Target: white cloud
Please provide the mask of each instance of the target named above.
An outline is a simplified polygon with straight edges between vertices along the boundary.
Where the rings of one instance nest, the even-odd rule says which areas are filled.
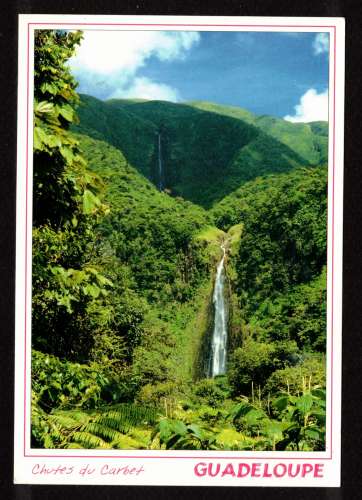
[[[327,53],[328,55],[329,49],[329,34],[324,32],[322,32],[317,34],[313,42],[313,46],[314,52],[315,55],[319,55],[323,53]]]
[[[83,40],[75,55],[70,62],[73,69],[82,69],[97,73],[112,73],[121,71],[132,72],[144,64],[145,60],[153,55],[164,61],[175,59],[183,57],[186,51],[199,41],[200,37],[198,32],[140,31],[85,31]]]
[[[178,100],[177,90],[162,83],[156,83],[138,74],[139,70],[144,66],[149,58],[156,57],[162,62],[183,59],[191,48],[199,42],[201,35],[197,32],[159,31],[85,31],[83,40],[75,56],[70,59],[70,66],[76,78],[80,83],[80,91],[88,93],[105,99],[117,96],[147,98],[144,96],[155,96],[148,98]]]
[[[113,98],[137,98],[153,100],[163,100],[175,102],[179,101],[179,93],[176,89],[164,84],[155,82],[145,77],[136,77],[130,87],[116,90],[110,97]]]
[[[315,89],[311,88],[301,97],[299,104],[295,106],[295,112],[294,116],[286,115],[284,119],[291,122],[301,122],[324,121],[328,121],[328,91],[327,89],[319,94],[317,92]]]

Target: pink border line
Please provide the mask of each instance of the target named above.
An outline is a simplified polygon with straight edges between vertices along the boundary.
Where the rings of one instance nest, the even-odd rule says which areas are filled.
[[[24,348],[24,425],[23,430],[24,434],[23,436],[24,456],[26,456],[25,449],[26,451],[26,425],[27,381],[27,295],[28,273],[28,256],[27,252],[28,244],[28,177],[29,155],[29,90],[30,70],[29,66],[30,62],[30,26],[28,23],[27,36],[27,110],[26,114],[27,118],[26,133],[26,199],[25,244],[25,325]]]
[[[334,204],[335,182],[335,124],[336,112],[335,108],[336,98],[336,25],[263,25],[231,24],[227,25],[219,24],[151,24],[121,23],[57,23],[41,22],[39,23],[28,23],[27,28],[27,105],[26,160],[26,214],[25,219],[26,225],[25,234],[25,326],[24,339],[25,343],[24,352],[24,395],[23,456],[31,458],[99,458],[150,459],[195,459],[260,460],[331,460],[333,455],[332,449],[333,427],[333,340],[334,276]],[[333,90],[333,106],[332,179],[332,250],[331,291],[332,295],[331,306],[331,367],[330,400],[330,455],[326,457],[307,456],[301,451],[297,457],[285,456],[232,456],[206,455],[178,456],[165,454],[159,455],[89,455],[62,455],[26,454],[26,432],[27,416],[26,412],[27,392],[27,310],[28,256],[27,248],[28,244],[28,178],[29,156],[29,107],[30,93],[29,89],[30,73],[29,63],[30,59],[30,29],[31,25],[36,26],[42,25],[59,26],[141,26],[178,27],[222,27],[277,28],[334,28],[334,60],[333,77],[334,81]]]
[[[321,26],[313,25],[266,25],[230,24],[226,25],[220,24],[162,24],[140,23],[61,23],[41,22],[39,23],[29,23],[29,27],[31,25],[39,26],[40,25],[48,25],[53,26],[58,25],[65,26],[63,25],[74,26],[84,25],[93,26],[149,26],[172,27],[238,27],[253,27],[262,28],[266,27],[271,28],[271,27],[278,28],[335,28],[335,25],[319,25]]]

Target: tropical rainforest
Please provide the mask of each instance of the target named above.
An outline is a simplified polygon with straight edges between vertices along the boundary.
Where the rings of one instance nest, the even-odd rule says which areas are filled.
[[[256,116],[244,109],[205,102],[173,103],[161,101],[117,100],[101,101],[91,96],[79,95],[67,62],[83,39],[81,32],[37,31],[35,37],[32,317],[32,448],[271,450],[325,450],[327,173],[327,123],[294,123],[268,116]],[[213,292],[223,250],[225,254],[223,292],[226,306],[227,354],[225,370],[213,375],[209,370],[216,307]]]

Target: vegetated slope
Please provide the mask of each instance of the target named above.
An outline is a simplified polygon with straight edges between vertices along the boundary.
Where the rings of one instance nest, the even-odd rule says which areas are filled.
[[[249,393],[252,389],[251,383],[265,391],[288,390],[288,385],[293,385],[292,389],[302,391],[302,377],[309,373],[312,385],[324,386],[324,354],[326,347],[326,294],[327,168],[314,168],[301,168],[287,174],[275,175],[262,179],[257,179],[246,184],[220,202],[213,210],[218,225],[224,229],[243,222],[237,251],[232,252],[229,262],[229,274],[232,284],[235,315],[231,327],[231,333],[234,352],[231,357],[230,370],[230,379],[236,393]]]
[[[110,205],[110,213],[102,221],[100,228],[103,240],[110,246],[119,260],[129,265],[140,292],[150,300],[185,298],[192,293],[192,284],[200,270],[196,255],[192,255],[193,240],[202,228],[207,227],[211,222],[211,218],[204,209],[187,201],[171,197],[157,190],[155,186],[132,167],[128,163],[120,151],[107,143],[84,136],[78,136],[81,141],[81,146],[90,169],[99,174],[106,184],[105,201]]]
[[[267,231],[273,238],[278,264],[294,260],[289,257],[279,259],[284,247],[278,212],[286,226],[296,229],[285,233],[291,240],[312,224],[312,234],[305,234],[323,255],[325,238],[319,230],[325,219],[325,169],[307,169],[251,182],[230,197],[229,203],[235,210],[235,221],[243,220],[243,231],[237,231],[240,239],[239,249],[235,247],[228,265],[228,272],[233,288],[233,302],[238,308],[232,319],[232,334],[238,338],[230,360],[229,377],[232,395],[225,377],[192,382],[190,366],[199,346],[197,337],[206,325],[212,282],[208,280],[209,250],[204,243],[213,245],[223,233],[210,227],[207,214],[200,208],[161,193],[129,165],[120,152],[108,144],[80,136],[82,148],[93,170],[102,175],[105,183],[105,198],[112,210],[99,228],[103,238],[97,242],[99,259],[98,265],[115,285],[99,313],[99,322],[108,320],[109,333],[104,332],[94,347],[92,364],[80,365],[35,353],[34,358],[33,386],[40,395],[33,416],[33,436],[39,436],[36,445],[54,447],[119,448],[171,447],[185,449],[269,449],[288,449],[321,450],[324,445],[323,396],[313,398],[311,404],[319,415],[320,423],[302,413],[298,421],[291,420],[293,406],[304,404],[303,386],[323,387],[325,383],[322,334],[325,315],[325,276],[318,266],[305,278],[285,282],[281,289],[273,282],[274,292],[270,293],[269,271],[273,258],[268,252]],[[253,268],[253,261],[244,259],[255,249],[258,278],[249,280],[256,297],[245,296],[245,277]],[[140,416],[128,422],[114,423],[118,435],[108,428],[123,408],[131,418],[134,412]],[[145,257],[145,266],[134,256],[123,252],[128,244]],[[161,250],[153,256],[159,266],[148,272],[148,256],[154,253],[156,245]],[[132,402],[130,407],[101,407],[112,399],[116,402],[123,401]],[[72,386],[71,394],[65,393],[61,384],[64,380]],[[192,277],[184,275],[184,262],[192,269]],[[186,244],[174,248],[170,236]],[[80,409],[95,408],[94,412],[73,411],[75,403]],[[82,433],[73,433],[79,422],[82,418]],[[54,408],[50,416],[37,413],[50,408]],[[279,392],[287,390],[291,395],[278,399]],[[166,414],[158,428],[155,423],[162,413]],[[51,433],[41,427],[52,421]],[[291,435],[287,433],[288,426],[299,431]],[[271,300],[262,300],[266,289]],[[252,199],[256,199],[255,208],[249,203]],[[106,411],[112,411],[112,419],[108,418]],[[110,440],[108,436],[118,436],[117,440]],[[181,222],[183,212],[188,219]],[[156,432],[159,440],[151,440]],[[51,401],[47,396],[51,386]]]
[[[71,245],[64,235],[47,230],[34,240],[37,272],[33,277],[44,289],[43,296],[37,298],[36,306],[41,305],[44,317],[42,335],[33,330],[33,370],[32,374],[33,400],[33,445],[37,447],[63,447],[68,445],[87,448],[108,446],[109,435],[96,436],[95,426],[85,427],[84,416],[74,414],[74,419],[83,418],[81,432],[71,435],[80,422],[70,420],[73,408],[85,410],[103,408],[105,404],[132,403],[125,410],[128,416],[146,411],[149,404],[157,405],[157,419],[162,413],[161,400],[167,394],[174,398],[192,383],[204,329],[208,326],[208,305],[212,290],[212,274],[216,260],[214,238],[203,235],[212,233],[212,221],[204,209],[158,191],[154,185],[128,164],[121,152],[107,143],[79,134],[71,139],[80,141],[80,149],[88,164],[82,183],[97,174],[96,178],[103,181],[103,191],[97,198],[89,188],[83,200],[84,208],[94,224],[83,233],[79,220],[74,218],[69,225],[75,233]],[[111,446],[118,448],[142,448],[150,443],[151,428],[143,435],[146,418],[142,417],[141,421],[133,420],[124,427],[117,427],[119,441]],[[142,429],[136,440],[126,439],[124,435],[138,423]],[[112,418],[120,417],[118,408],[114,405]],[[101,202],[102,215],[97,217],[97,208]],[[214,229],[217,238],[222,232]],[[82,269],[84,265],[91,279]],[[44,313],[46,305],[51,309]],[[48,422],[52,422],[50,432]]]
[[[283,119],[267,115],[256,115],[244,109],[238,107],[221,105],[203,101],[195,101],[188,103],[196,108],[235,118],[240,119],[259,128],[264,132],[273,137],[293,150],[312,165],[318,165],[326,162],[328,154],[328,123],[323,121],[307,123],[292,123]]]
[[[78,111],[81,122],[76,129],[93,137],[102,139],[120,149],[131,164],[157,185],[159,180],[158,163],[158,134],[161,133],[161,141],[164,185],[173,195],[177,195],[208,208],[245,182],[258,176],[276,172],[286,172],[298,166],[310,164],[308,160],[283,143],[243,120],[218,113],[197,109],[191,106],[160,101],[136,101],[114,100],[103,102],[88,96],[82,96],[82,103]]]
[[[81,101],[77,111],[79,118],[79,122],[77,126],[73,128],[78,132],[96,139],[105,141],[122,151],[128,162],[136,168],[144,175],[150,179],[153,171],[151,167],[152,163],[152,158],[157,139],[157,128],[155,124],[148,120],[143,119],[131,113],[125,107],[117,106],[112,106],[91,96],[85,95],[81,95]]]
[[[90,169],[102,177],[106,185],[105,202],[109,204],[110,212],[102,221],[99,228],[101,252],[105,257],[109,278],[117,284],[118,294],[123,295],[125,286],[130,289],[133,300],[122,311],[126,317],[139,309],[138,298],[145,307],[137,337],[132,340],[132,369],[138,381],[138,387],[149,384],[169,382],[175,390],[179,390],[186,381],[191,379],[198,368],[195,364],[202,339],[210,318],[205,316],[212,290],[212,278],[219,253],[214,241],[223,232],[214,228],[215,236],[213,236],[212,219],[203,208],[181,199],[171,197],[165,193],[159,192],[154,185],[128,164],[121,152],[108,144],[79,134],[81,146]],[[205,232],[212,235],[208,238],[204,236]],[[123,332],[127,339],[127,327]],[[175,389],[172,381],[177,381]]]

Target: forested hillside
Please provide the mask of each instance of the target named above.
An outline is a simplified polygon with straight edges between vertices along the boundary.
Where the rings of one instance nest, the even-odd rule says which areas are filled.
[[[229,273],[234,295],[235,308],[239,313],[231,326],[234,345],[242,345],[233,352],[231,364],[231,379],[238,389],[244,393],[251,390],[251,381],[270,391],[275,382],[279,389],[294,389],[295,380],[303,371],[320,383],[325,377],[324,358],[326,343],[326,251],[327,208],[326,204],[327,172],[325,167],[299,169],[291,173],[256,180],[244,186],[218,204],[213,210],[217,225],[226,230],[242,221],[241,235],[238,244],[230,254]],[[265,365],[256,378],[251,359]],[[304,370],[305,363],[309,368]]]
[[[101,101],[89,96],[77,97],[76,84],[66,63],[82,39],[81,33],[38,31],[35,40],[33,279],[32,340],[32,447],[54,448],[280,450],[322,450],[325,446],[326,256],[327,168],[321,163],[325,150],[325,126],[319,123],[291,129],[280,120],[258,119],[246,111],[231,111],[212,104],[181,105],[157,101]],[[215,332],[214,279],[222,261],[224,273],[222,282],[228,330],[226,371],[212,378],[207,368],[213,354],[212,339]],[[163,186],[157,177],[162,166]],[[297,134],[307,135],[304,145]]]
[[[292,123],[280,118],[265,115],[259,116],[241,108],[229,106],[224,106],[213,103],[205,102],[191,102],[190,105],[200,109],[235,118],[240,119],[259,128],[264,132],[298,153],[303,160],[311,165],[316,165],[326,163],[328,152],[328,122]]]
[[[157,167],[158,145],[158,134],[161,133],[162,155],[164,167],[164,185],[172,194],[177,195],[208,208],[247,181],[265,174],[289,171],[297,166],[303,165],[316,164],[325,159],[327,152],[327,138],[312,131],[310,125],[289,123],[282,120],[263,117],[259,119],[236,107],[237,112],[230,113],[228,108],[215,105],[204,105],[201,109],[194,105],[175,104],[161,101],[138,101],[112,100],[104,102],[88,96],[81,96],[82,101],[79,109],[80,123],[75,129],[96,138],[104,140],[121,149],[129,162],[157,185],[159,180]]]

